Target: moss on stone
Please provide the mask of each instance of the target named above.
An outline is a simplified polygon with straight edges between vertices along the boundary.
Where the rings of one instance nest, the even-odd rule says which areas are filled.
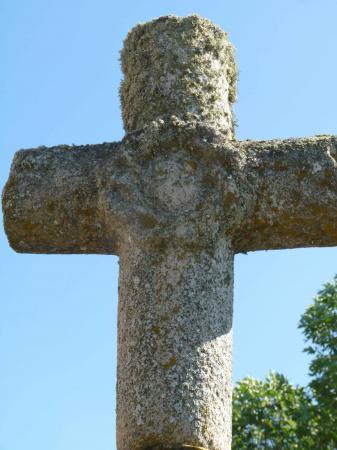
[[[130,31],[124,43],[124,47],[121,53],[122,68],[125,77],[122,83],[120,91],[124,124],[127,131],[138,129],[152,121],[167,115],[185,116],[190,113],[190,119],[207,121],[224,132],[231,140],[234,135],[234,124],[231,106],[236,99],[237,72],[233,47],[228,40],[227,34],[209,21],[196,15],[186,17],[166,16],[137,26]]]

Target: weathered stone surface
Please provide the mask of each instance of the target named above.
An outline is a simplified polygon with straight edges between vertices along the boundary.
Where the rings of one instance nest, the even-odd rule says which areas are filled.
[[[137,248],[131,237],[128,245],[123,246],[120,261],[119,337],[118,342],[119,353],[117,397],[117,449],[144,449],[159,445],[165,448],[177,448],[185,443],[196,448],[219,449],[228,448],[231,436],[231,370],[232,348],[232,291],[233,253],[227,242],[221,240],[199,251],[187,250],[172,245],[161,251],[155,252]]]
[[[230,140],[235,135],[231,105],[236,100],[236,85],[237,73],[233,48],[229,41],[226,33],[209,21],[196,15],[192,15],[184,18],[166,16],[138,26],[131,30],[125,42],[121,56],[124,78],[121,88],[121,97],[124,123],[126,132],[141,128],[150,122],[166,115],[175,115],[189,121],[204,120],[223,131]]]
[[[114,235],[114,231],[110,230],[107,235],[102,228],[103,221],[101,217],[102,209],[99,202],[99,180],[106,159],[113,160],[118,144],[101,144],[103,145],[78,147],[62,146],[50,148],[41,147],[36,149],[19,151],[15,155],[11,170],[11,174],[3,193],[4,224],[11,245],[17,252],[42,253],[116,253],[117,239]]]
[[[6,230],[11,244],[16,251],[39,253],[101,253],[118,254],[120,245],[131,235],[139,241],[138,245],[160,249],[174,242],[185,248],[201,248],[223,237],[231,238],[234,253],[265,249],[336,245],[337,179],[337,138],[333,136],[254,142],[228,141],[222,133],[205,123],[187,123],[172,116],[166,121],[155,121],[138,132],[130,133],[119,143],[74,147],[63,146],[19,151],[15,156],[9,180],[4,190],[3,201]]]
[[[317,136],[311,138],[293,139],[253,142],[249,141],[238,143],[238,150],[246,155],[246,169],[247,182],[251,182],[256,193],[255,204],[236,234],[233,244],[236,252],[260,250],[305,247],[336,246],[337,240],[337,136]]]
[[[104,253],[120,255],[117,420],[118,450],[173,449],[185,448],[215,450],[229,450],[231,445],[231,345],[233,258],[235,253],[266,249],[337,245],[337,137],[332,136],[259,142],[233,140],[233,126],[230,106],[234,99],[235,71],[232,49],[224,33],[204,19],[193,16],[183,19],[165,17],[135,28],[128,37],[122,56],[125,78],[121,92],[126,130],[131,130],[121,142],[79,147],[61,146],[20,151],[16,154],[3,195],[3,205],[6,231],[11,245],[16,251],[36,253]]]

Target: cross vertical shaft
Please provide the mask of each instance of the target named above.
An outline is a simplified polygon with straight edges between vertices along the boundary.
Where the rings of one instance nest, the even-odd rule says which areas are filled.
[[[118,344],[117,433],[118,450],[145,448],[179,448],[184,444],[195,448],[230,449],[231,431],[232,301],[233,253],[225,240],[201,250],[187,251],[171,246],[161,251],[149,253],[130,244],[124,247],[120,258]]]
[[[188,444],[192,448],[229,450],[231,439],[231,412],[232,308],[233,253],[229,240],[211,230],[204,234],[206,245],[186,248],[177,242],[178,233],[175,228],[171,241],[158,249],[144,249],[130,238],[121,250],[120,269],[118,334],[117,441],[119,450],[158,448],[174,449]],[[193,123],[205,121],[219,130],[226,139],[234,139],[234,129],[231,105],[235,98],[235,83],[236,71],[233,49],[224,32],[209,22],[193,16],[186,19],[164,17],[134,28],[127,37],[122,53],[122,65],[124,76],[121,88],[122,109],[125,127],[128,132],[146,126],[153,121],[164,121],[171,116]],[[169,214],[180,215],[180,210],[189,209],[188,202],[195,199],[191,192],[198,190],[196,183],[180,183],[185,173],[183,169],[176,169],[178,161],[174,165],[160,162],[154,165],[163,169],[162,185],[152,193]],[[185,217],[182,225],[188,229],[193,219]],[[191,225],[189,239],[198,240]]]

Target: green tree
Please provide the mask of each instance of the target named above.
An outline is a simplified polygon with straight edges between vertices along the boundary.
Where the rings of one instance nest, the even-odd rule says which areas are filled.
[[[233,394],[233,450],[239,450],[270,449],[337,450],[337,275],[332,282],[325,285],[302,316],[299,323],[299,327],[303,332],[308,346],[303,350],[312,357],[309,368],[310,382],[307,389],[291,385],[283,375],[271,373],[263,382],[246,377],[236,385]]]
[[[309,367],[311,380],[309,385],[311,389],[315,405],[315,413],[318,425],[318,433],[316,443],[317,448],[321,448],[329,450],[333,450],[337,449],[337,275],[332,282],[325,284],[323,288],[314,299],[313,303],[306,311],[300,319],[299,327],[303,330],[306,340],[310,344],[303,350],[311,356],[312,360]]]
[[[313,405],[310,397],[305,389],[292,385],[282,374],[272,373],[263,381],[256,380],[248,377],[239,382],[236,386],[233,393],[233,441],[232,446],[233,450],[274,449],[318,449],[314,446],[316,430],[316,426],[313,414]]]

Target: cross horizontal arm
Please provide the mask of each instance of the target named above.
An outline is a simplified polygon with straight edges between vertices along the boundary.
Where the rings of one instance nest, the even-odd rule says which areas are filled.
[[[102,173],[107,162],[112,169],[120,148],[118,144],[99,144],[101,145],[44,147],[18,151],[14,158],[9,179],[3,192],[3,203],[5,226],[10,244],[17,252],[37,253],[115,253],[117,249],[117,238],[110,226],[108,234],[104,229],[104,215],[100,202],[100,183],[102,183]]]
[[[248,141],[239,143],[240,151],[246,152],[247,160],[247,176],[252,188],[255,192],[253,205],[236,238],[235,247],[237,251],[242,252],[267,249],[278,249],[302,247],[336,246],[337,240],[337,136],[318,136],[312,138],[292,139],[256,142]]]

